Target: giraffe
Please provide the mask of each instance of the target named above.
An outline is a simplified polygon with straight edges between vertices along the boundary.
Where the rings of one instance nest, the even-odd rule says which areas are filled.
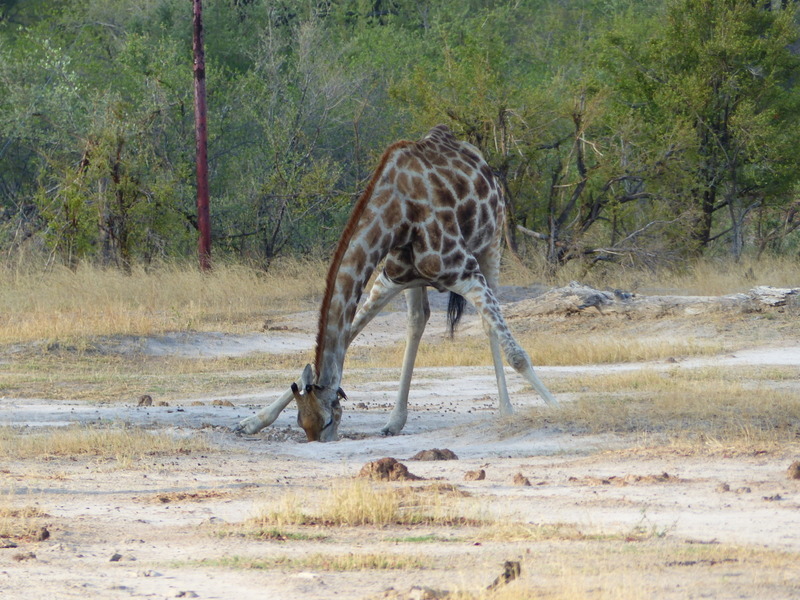
[[[514,412],[508,396],[501,350],[509,364],[530,383],[549,405],[557,402],[535,373],[528,355],[509,332],[495,295],[498,282],[505,210],[500,187],[476,146],[457,140],[447,126],[438,125],[419,142],[401,141],[390,146],[384,153],[368,185],[354,207],[332,258],[320,311],[314,365],[307,365],[298,380],[271,405],[239,423],[234,431],[252,434],[272,423],[294,398],[298,407],[298,423],[310,441],[335,441],[342,412],[340,400],[347,398],[340,387],[345,353],[355,337],[399,292],[405,291],[408,313],[407,340],[396,403],[382,432],[385,436],[399,434],[407,421],[407,401],[413,368],[420,340],[430,315],[426,287],[451,293],[451,328],[459,318],[466,299],[478,310],[489,337],[499,395],[499,409],[504,415]],[[361,295],[374,270],[386,259],[362,307],[357,310]]]

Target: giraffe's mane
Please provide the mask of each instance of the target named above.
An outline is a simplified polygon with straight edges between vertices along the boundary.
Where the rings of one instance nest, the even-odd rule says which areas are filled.
[[[354,206],[350,216],[341,236],[332,258],[326,279],[326,286],[320,309],[315,355],[315,372],[318,379],[320,375],[324,340],[328,320],[328,315],[337,277],[344,255],[349,247],[358,223],[366,208],[372,196],[375,187],[392,153],[396,150],[414,144],[409,141],[398,141],[386,149],[366,188]]]

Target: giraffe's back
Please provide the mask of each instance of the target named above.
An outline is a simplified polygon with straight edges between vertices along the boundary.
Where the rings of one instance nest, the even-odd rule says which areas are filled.
[[[473,272],[478,268],[475,258],[490,250],[497,250],[504,217],[504,208],[500,189],[491,169],[475,147],[459,140],[444,126],[436,126],[423,140],[398,147],[386,165],[375,189],[375,205],[384,208],[395,224],[387,229],[394,233],[386,268],[391,279],[401,282],[419,279],[447,284],[456,277]]]

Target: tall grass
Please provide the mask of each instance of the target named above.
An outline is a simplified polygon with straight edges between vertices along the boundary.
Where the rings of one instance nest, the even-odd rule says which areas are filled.
[[[322,258],[277,260],[267,273],[240,264],[218,263],[212,273],[205,274],[185,263],[174,263],[149,268],[135,267],[129,276],[117,270],[82,264],[74,271],[63,267],[25,268],[12,264],[0,264],[0,344],[41,340],[83,339],[88,337],[119,334],[151,335],[169,331],[198,330],[251,331],[263,325],[265,316],[303,310],[315,310],[323,291],[327,260]],[[544,264],[525,265],[515,258],[506,258],[503,271],[502,283],[521,285],[545,282],[549,285],[562,285],[575,278],[597,287],[623,288],[646,293],[677,293],[707,295],[738,292],[759,285],[800,286],[798,262],[795,258],[744,259],[738,263],[709,259],[676,270],[653,272],[616,266],[581,272],[576,265],[567,265],[551,276]]]
[[[768,285],[778,287],[800,287],[800,260],[794,256],[767,256],[757,260],[751,257],[744,257],[737,262],[727,258],[705,258],[657,270],[629,267],[620,264],[602,263],[587,269],[586,265],[577,261],[566,264],[553,274],[541,255],[535,254],[529,257],[523,262],[507,253],[504,259],[503,283],[513,285],[529,285],[533,283],[542,283],[552,286],[562,286],[574,280],[598,288],[618,288],[648,294],[709,295],[722,295],[745,291],[759,285]]]
[[[218,264],[211,273],[205,274],[190,266],[182,264],[166,265],[151,269],[135,268],[129,276],[115,269],[101,269],[84,263],[74,271],[61,267],[44,270],[27,270],[0,265],[0,343],[77,338],[117,334],[148,335],[177,330],[202,330],[252,328],[263,322],[265,314],[313,308],[324,288],[325,261],[307,260],[281,261],[268,273],[233,264]]]

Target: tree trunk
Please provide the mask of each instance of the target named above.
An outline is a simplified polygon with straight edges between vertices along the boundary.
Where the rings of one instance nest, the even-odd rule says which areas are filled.
[[[202,0],[194,0],[193,27],[195,117],[196,139],[197,204],[199,239],[198,244],[199,262],[201,270],[208,271],[211,267],[210,257],[211,251],[208,176],[206,94],[202,15]]]

